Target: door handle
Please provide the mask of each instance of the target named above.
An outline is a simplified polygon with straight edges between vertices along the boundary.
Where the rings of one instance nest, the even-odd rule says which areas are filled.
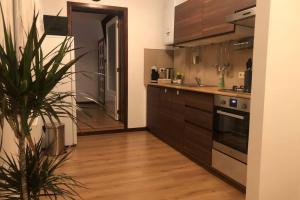
[[[217,110],[217,114],[223,115],[238,119],[242,120],[246,119],[242,116],[231,113],[226,112],[219,110]]]

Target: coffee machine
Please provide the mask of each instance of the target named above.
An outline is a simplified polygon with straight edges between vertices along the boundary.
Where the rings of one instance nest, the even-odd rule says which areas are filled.
[[[158,69],[156,66],[152,66],[151,69],[151,83],[157,83],[159,78],[159,74]]]

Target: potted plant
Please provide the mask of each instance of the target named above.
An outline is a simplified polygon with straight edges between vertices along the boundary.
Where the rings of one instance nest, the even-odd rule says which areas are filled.
[[[51,54],[43,55],[42,45],[46,37],[45,33],[39,37],[37,26],[38,15],[34,14],[31,27],[26,36],[27,41],[24,47],[16,47],[11,32],[5,22],[2,9],[1,7],[4,32],[4,44],[0,44],[0,120],[7,122],[13,131],[17,141],[18,151],[18,159],[8,154],[2,159],[5,164],[0,167],[0,199],[16,199],[27,200],[32,199],[36,200],[43,196],[53,200],[60,196],[66,199],[79,199],[73,187],[82,186],[71,177],[63,174],[56,174],[56,170],[68,159],[69,154],[60,156],[50,157],[44,154],[41,145],[41,140],[36,145],[31,136],[31,130],[34,120],[38,117],[42,119],[45,124],[47,119],[54,124],[54,122],[59,122],[61,117],[67,117],[74,118],[68,109],[73,106],[65,99],[73,96],[72,91],[66,92],[54,92],[53,88],[59,84],[64,79],[73,75],[68,71],[82,56],[76,58],[67,63],[62,64],[63,59],[71,50],[72,39],[67,36],[61,44],[51,51]]]

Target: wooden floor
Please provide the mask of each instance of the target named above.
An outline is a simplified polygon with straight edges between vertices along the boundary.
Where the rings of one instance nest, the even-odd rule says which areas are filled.
[[[113,118],[106,114],[106,113],[103,108],[96,104],[92,104],[89,103],[85,104],[80,104],[79,106],[82,110],[77,112],[78,124],[78,132],[79,134],[83,134],[91,132],[103,131],[116,130],[124,129],[124,124],[119,121],[114,120]]]
[[[244,195],[229,185],[200,167],[147,132],[136,132],[132,133],[127,133],[93,136],[87,136],[79,137],[78,145],[74,152],[70,161],[64,166],[63,170],[67,173],[74,176],[85,185],[89,189],[79,189],[78,191],[85,200],[245,200]]]

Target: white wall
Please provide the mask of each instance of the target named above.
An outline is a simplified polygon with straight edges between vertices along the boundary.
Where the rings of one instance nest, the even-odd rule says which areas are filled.
[[[129,50],[128,55],[129,56],[128,61],[128,91],[128,124],[129,128],[140,127],[146,126],[146,89],[143,83],[144,71],[143,67],[144,65],[144,48],[157,49],[164,49],[163,40],[163,8],[164,0],[150,0],[152,1],[144,0],[102,0],[99,4],[111,5],[112,6],[128,7],[129,29],[128,34],[129,34],[128,38],[129,42],[128,46]],[[62,8],[64,8],[62,15],[66,15],[66,0],[41,0],[41,5],[45,14],[55,14]],[[78,0],[76,1],[92,3],[90,0]]]
[[[300,111],[300,92],[299,88],[300,82],[300,59],[299,61],[300,50],[299,46],[300,42],[300,1],[290,0],[286,1],[272,0],[257,0],[258,11],[257,9],[254,57],[252,106],[251,111],[251,119],[248,169],[247,200],[300,200],[300,119],[299,115]]]
[[[33,6],[35,2],[36,4],[36,0],[29,0],[31,1],[26,1],[26,4],[19,4],[19,11],[16,16],[17,18],[18,16],[21,20],[21,16],[24,16],[25,11],[26,13],[26,18],[22,18],[22,26],[18,25],[18,35],[20,44],[24,43],[22,36],[24,36],[20,33],[25,33],[25,30],[28,30],[29,25],[30,25],[33,14]],[[8,123],[5,122],[4,126],[3,135],[3,149],[0,149],[0,155],[3,156],[4,151],[8,153],[9,154],[17,155],[18,151],[17,150],[17,141],[13,132]],[[4,12],[4,16],[6,21],[7,26],[9,26],[13,34],[14,32],[14,28],[13,5],[13,1],[9,0],[1,0],[2,7]],[[3,27],[2,18],[1,16],[0,23],[0,41],[3,45],[4,34],[3,33]],[[2,132],[0,129],[0,134],[2,134]],[[38,9],[38,4],[37,7]]]
[[[83,102],[90,101],[83,96],[80,92],[84,92],[90,94],[93,98],[97,99],[99,94],[98,83],[98,77],[96,73],[98,73],[98,41],[104,37],[101,21],[105,18],[106,15],[102,15],[90,13],[73,12],[72,17],[73,24],[72,25],[72,33],[74,37],[75,43],[75,48],[81,48],[75,51],[75,55],[79,56],[84,53],[88,52],[88,54],[81,59],[76,65],[76,72],[82,71],[89,72],[88,77],[80,73],[76,74],[77,94],[77,102]]]
[[[15,155],[17,153],[17,149],[15,144],[14,134],[7,123],[5,123],[4,129],[2,134],[2,132],[0,128],[0,143],[1,141],[1,137],[2,135],[3,134],[3,149],[0,149],[0,156],[3,156],[4,154],[4,150],[9,153],[11,153]],[[7,25],[10,25],[12,32],[13,30],[13,5],[11,0],[1,0],[1,2],[3,9],[5,18]],[[3,43],[4,36],[3,31],[3,27],[2,18],[1,16],[0,23],[0,41],[2,45]],[[0,164],[2,164],[2,161],[0,161]]]
[[[4,15],[7,25],[10,25],[12,32],[13,30],[13,25],[12,27],[13,17],[13,6],[12,1],[8,0],[1,0],[2,7],[4,12]],[[2,16],[0,19],[0,41],[3,45],[4,34],[3,33],[3,29]]]
[[[187,1],[188,0],[174,0],[175,2],[175,6],[176,6],[183,3]]]

